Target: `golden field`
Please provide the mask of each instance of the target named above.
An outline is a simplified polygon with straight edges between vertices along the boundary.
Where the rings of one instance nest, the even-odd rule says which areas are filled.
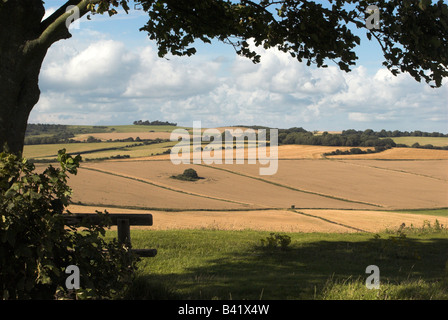
[[[279,146],[278,172],[271,176],[259,176],[260,164],[187,164],[173,165],[169,159],[169,155],[132,159],[82,163],[78,175],[70,177],[69,184],[73,189],[73,205],[68,208],[73,212],[93,212],[97,210],[113,212],[140,212],[153,213],[155,225],[150,229],[194,228],[275,230],[289,232],[353,232],[362,231],[373,232],[396,227],[402,224],[420,226],[426,220],[433,222],[437,219],[441,224],[448,225],[448,217],[395,212],[390,210],[448,208],[448,151],[405,148],[395,148],[378,154],[352,155],[323,158],[322,154],[338,148],[332,147],[304,146]],[[170,176],[182,173],[185,168],[194,168],[203,179],[194,182],[174,180]]]

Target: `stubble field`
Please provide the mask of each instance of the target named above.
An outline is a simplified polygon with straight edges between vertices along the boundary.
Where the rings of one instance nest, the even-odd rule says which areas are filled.
[[[448,225],[448,215],[437,216],[419,213],[413,209],[448,208],[448,168],[447,151],[433,152],[431,159],[425,151],[440,151],[403,148],[401,158],[396,150],[390,160],[377,153],[378,160],[358,159],[353,155],[329,159],[320,157],[329,147],[301,146],[282,146],[279,150],[278,173],[270,176],[259,176],[259,164],[251,164],[173,165],[167,155],[147,158],[83,163],[77,176],[72,176],[69,182],[74,191],[73,205],[68,208],[73,212],[92,212],[96,210],[112,212],[140,212],[152,213],[154,217],[154,230],[182,229],[253,230],[265,230],[291,232],[378,232],[387,228],[396,228],[402,224],[420,226],[426,221],[433,223],[437,220],[444,225]],[[174,180],[170,176],[182,173],[185,168],[194,168],[203,179],[194,182]]]

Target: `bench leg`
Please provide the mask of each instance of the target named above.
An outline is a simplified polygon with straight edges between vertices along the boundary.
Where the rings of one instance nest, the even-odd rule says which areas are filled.
[[[130,228],[130,224],[128,219],[117,219],[117,224],[118,242],[120,243],[129,246],[131,245]]]

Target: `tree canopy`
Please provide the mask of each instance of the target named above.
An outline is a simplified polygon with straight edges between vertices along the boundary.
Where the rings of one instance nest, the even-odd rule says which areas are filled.
[[[384,54],[384,64],[394,75],[407,72],[419,82],[423,79],[434,87],[441,87],[443,77],[448,76],[448,6],[441,0],[433,3],[429,0],[388,0],[368,1],[337,0],[321,1],[289,0],[230,1],[225,0],[136,0],[148,14],[149,20],[140,30],[148,33],[150,39],[157,42],[160,57],[170,53],[174,55],[193,55],[196,51],[194,43],[197,39],[209,44],[214,39],[233,45],[237,53],[259,62],[261,57],[249,47],[248,39],[252,39],[256,46],[267,48],[274,47],[289,53],[299,61],[304,61],[309,65],[313,64],[324,68],[329,59],[338,65],[340,69],[348,72],[356,62],[357,56],[354,49],[360,44],[360,38],[353,33],[354,28],[366,29],[368,39],[377,40]],[[102,0],[90,3],[86,8],[93,13],[103,13],[116,14],[119,5],[127,12],[130,8],[127,0],[116,1]],[[366,19],[369,15],[367,8],[374,3],[380,10],[380,29],[370,29],[366,28]],[[85,1],[67,1],[80,4]]]

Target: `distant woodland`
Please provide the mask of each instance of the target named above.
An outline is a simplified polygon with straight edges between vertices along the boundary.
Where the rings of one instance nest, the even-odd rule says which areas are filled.
[[[177,123],[171,123],[167,121],[161,121],[157,120],[153,121],[146,120],[146,121],[139,120],[132,123],[135,125],[139,125],[156,126],[177,126]]]
[[[326,132],[318,134],[314,131],[308,131],[300,127],[295,127],[287,129],[278,129],[278,144],[285,144],[312,145],[355,147],[374,147],[376,152],[395,147],[409,147],[408,145],[400,144],[396,144],[392,138],[397,137],[448,137],[448,134],[433,132],[411,131],[413,132],[395,130],[391,131],[382,130],[376,131],[369,129],[362,131],[350,129],[351,130],[345,130],[340,134],[334,134]],[[114,128],[103,126],[73,126],[54,124],[28,124],[25,140],[25,145],[40,144],[73,143],[79,143],[80,141],[74,140],[75,135],[80,134],[111,132]],[[164,121],[145,121],[139,120],[134,122],[134,125],[163,126],[177,126],[177,124]],[[414,148],[437,149],[448,150],[448,146],[420,145],[416,143],[410,146]],[[270,129],[266,127],[254,126],[240,126],[237,127],[243,127],[255,129]],[[101,142],[92,137],[85,142]],[[269,140],[269,130],[267,130],[267,139]]]

